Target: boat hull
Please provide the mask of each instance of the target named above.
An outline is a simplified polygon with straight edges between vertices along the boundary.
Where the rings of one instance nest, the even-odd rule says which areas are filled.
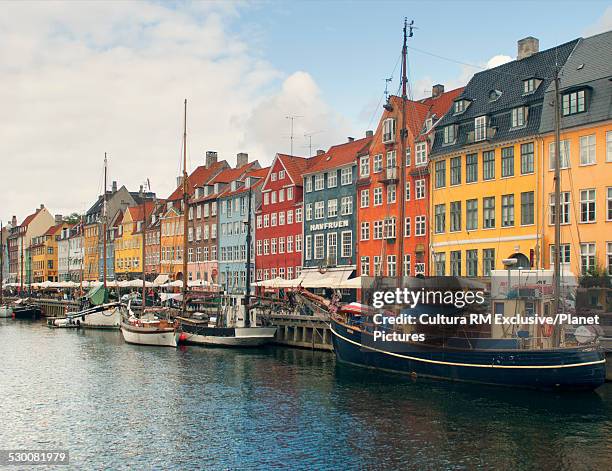
[[[175,347],[177,346],[177,334],[174,328],[163,328],[141,327],[133,326],[121,323],[120,327],[124,340],[128,343],[133,344],[154,346]]]
[[[257,347],[262,346],[273,341],[276,333],[276,327],[244,327],[228,328],[201,326],[183,322],[181,325],[182,336],[181,337],[185,343],[214,346],[237,347]]]
[[[8,306],[0,306],[0,318],[8,318],[12,317],[12,311],[13,313],[12,307]]]
[[[36,306],[27,306],[23,307],[19,307],[13,308],[12,315],[13,319],[26,320],[36,320],[40,319],[42,315],[42,311],[40,307]]]
[[[114,307],[100,312],[97,312],[77,318],[77,322],[84,328],[95,329],[119,329],[121,322],[121,309],[118,307]]]
[[[473,382],[504,386],[553,390],[593,390],[605,382],[605,358],[600,349],[589,347],[563,348],[551,350],[485,350],[443,349],[415,343],[391,342],[374,342],[371,334],[365,333],[332,319],[331,326],[333,344],[337,359],[342,362],[359,366],[419,376],[458,381]]]

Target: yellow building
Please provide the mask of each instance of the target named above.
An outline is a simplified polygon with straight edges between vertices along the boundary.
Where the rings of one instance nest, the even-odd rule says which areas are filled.
[[[31,249],[32,282],[37,283],[48,281],[58,281],[58,261],[57,238],[63,229],[71,226],[66,223],[61,223],[53,226],[47,230],[44,234],[33,239]]]
[[[612,275],[612,111],[610,105],[612,98],[612,88],[609,81],[612,76],[612,63],[607,55],[600,52],[612,50],[612,31],[581,40],[560,73],[561,139],[561,209],[560,213],[561,233],[561,262],[563,267],[576,275],[584,274],[595,269],[606,270]],[[541,127],[544,154],[543,183],[544,210],[542,216],[542,222],[545,244],[543,252],[544,267],[551,267],[554,262],[554,159],[555,145],[553,109],[544,109]],[[553,88],[549,87],[544,102],[552,102],[554,98]]]
[[[99,258],[98,247],[99,239],[99,235],[101,227],[99,223],[97,222],[90,224],[86,224],[84,228],[84,248],[83,271],[83,279],[87,281],[97,281],[99,276],[98,272]]]
[[[115,224],[116,230],[116,235],[114,243],[114,268],[117,279],[132,279],[137,278],[136,274],[141,275],[143,271],[142,254],[142,226],[144,218],[144,209],[143,205],[126,208],[118,218]],[[150,213],[153,208],[152,202],[146,210]]]
[[[173,279],[182,279],[183,275],[183,258],[184,230],[183,215],[180,209],[181,202],[171,203],[161,218],[160,223],[160,229],[161,233],[160,240],[161,251],[160,262],[160,273],[168,275]]]
[[[517,259],[516,267],[539,268],[541,251],[542,163],[542,148],[539,132],[545,93],[554,74],[555,59],[563,64],[577,43],[573,41],[553,49],[539,52],[536,38],[519,40],[518,59],[474,75],[449,112],[437,123],[430,164],[430,219],[432,273],[436,275],[471,276],[489,276],[491,269],[504,269],[503,259]]]

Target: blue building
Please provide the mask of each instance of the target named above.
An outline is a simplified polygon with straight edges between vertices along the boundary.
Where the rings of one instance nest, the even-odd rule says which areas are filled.
[[[356,268],[356,247],[357,201],[356,197],[357,159],[360,154],[368,151],[371,140],[371,135],[357,141],[349,137],[349,142],[331,147],[328,151],[315,157],[316,161],[309,167],[304,175],[304,238],[303,261],[304,271],[317,269],[321,273],[337,273],[339,278],[348,278]]]
[[[218,199],[219,212],[218,228],[219,283],[225,292],[232,294],[244,294],[246,285],[247,231],[249,193],[251,197],[251,211],[250,215],[251,227],[251,282],[254,281],[255,261],[255,211],[261,203],[261,186],[268,171],[268,168],[250,171],[240,180],[233,180]]]

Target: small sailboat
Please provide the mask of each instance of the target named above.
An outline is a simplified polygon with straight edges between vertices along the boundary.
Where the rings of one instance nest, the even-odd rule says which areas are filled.
[[[120,326],[123,337],[126,343],[142,345],[157,346],[176,347],[178,343],[178,334],[174,323],[166,319],[159,318],[152,314],[144,314],[137,318],[128,306],[128,311],[129,315],[122,317]]]

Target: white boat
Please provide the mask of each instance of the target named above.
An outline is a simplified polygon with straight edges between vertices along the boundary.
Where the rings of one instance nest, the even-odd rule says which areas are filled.
[[[121,320],[120,328],[124,339],[127,343],[143,345],[157,346],[176,347],[178,342],[178,334],[175,325],[164,319],[139,319],[132,315],[129,318]]]
[[[114,306],[107,309],[90,314],[84,317],[80,322],[81,327],[95,329],[119,329],[121,320],[121,306]]]
[[[2,305],[4,306],[0,306],[0,318],[8,318],[12,317],[12,313],[13,313],[12,307],[7,305]]]

